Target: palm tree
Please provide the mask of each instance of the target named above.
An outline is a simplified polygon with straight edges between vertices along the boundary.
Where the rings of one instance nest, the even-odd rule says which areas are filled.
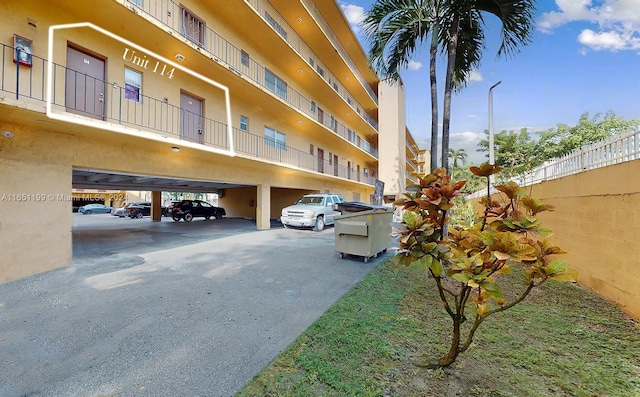
[[[449,169],[448,153],[449,147],[449,136],[451,109],[451,94],[453,90],[464,85],[471,70],[479,65],[482,52],[484,48],[483,14],[487,13],[496,16],[501,22],[501,34],[502,40],[497,56],[510,55],[519,52],[520,47],[529,43],[534,25],[533,13],[535,9],[536,0],[454,0],[449,3],[445,20],[449,22],[448,26],[447,55],[447,68],[445,80],[445,87],[443,119],[442,167]]]
[[[451,91],[463,88],[472,70],[479,65],[484,46],[483,13],[489,13],[499,18],[502,24],[502,42],[498,52],[498,56],[515,52],[523,45],[529,43],[533,24],[534,0],[376,0],[364,21],[365,35],[371,43],[369,54],[371,65],[383,78],[399,79],[399,69],[406,67],[411,57],[422,43],[430,37],[430,74],[432,123],[431,140],[431,169],[436,168],[437,123],[438,115],[435,63],[436,54],[440,45],[447,55],[447,65],[444,96],[442,142],[442,166],[449,170],[449,137],[451,110]]]
[[[465,150],[466,149],[461,149],[457,150],[450,148],[448,152],[449,158],[453,161],[451,174],[452,178],[452,179],[456,180],[454,175],[455,171],[458,167],[458,162],[459,160],[462,165],[466,165],[467,154]]]
[[[438,109],[436,63],[438,44],[442,40],[441,36],[440,22],[442,10],[441,4],[442,0],[377,0],[367,14],[363,24],[366,37],[371,43],[369,57],[372,67],[384,78],[389,78],[396,81],[400,78],[399,70],[406,67],[412,56],[423,42],[430,40],[430,82],[431,104],[431,157],[430,168],[432,172],[437,166],[437,155],[438,121]]]

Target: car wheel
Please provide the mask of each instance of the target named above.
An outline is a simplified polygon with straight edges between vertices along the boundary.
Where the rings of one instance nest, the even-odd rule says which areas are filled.
[[[139,219],[143,218],[143,214],[140,212],[139,211],[136,215],[136,218]]]
[[[172,217],[172,219],[176,222],[180,221],[180,219],[181,219],[179,215],[175,215],[175,213]]]
[[[209,215],[207,215],[204,217],[206,221],[207,220],[208,220],[212,217]]]
[[[221,219],[223,217],[222,212],[219,211],[215,213],[216,220],[217,219]]]
[[[287,224],[283,223],[283,227],[285,228],[289,228],[289,226]]]
[[[83,213],[85,214],[92,214],[92,211],[90,210],[88,210]]]
[[[318,232],[324,230],[325,225],[324,218],[321,216],[320,216],[316,219],[316,223],[313,229],[313,230]]]
[[[187,222],[191,222],[193,218],[193,216],[190,212],[184,214],[184,220]]]

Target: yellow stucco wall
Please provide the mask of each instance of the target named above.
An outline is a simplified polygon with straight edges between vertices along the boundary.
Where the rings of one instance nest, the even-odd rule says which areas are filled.
[[[623,310],[636,319],[640,319],[640,246],[638,242],[640,231],[640,159],[630,162],[606,167],[537,184],[532,187],[527,187],[527,193],[555,206],[555,211],[541,213],[540,218],[554,233],[551,239],[557,244],[569,253],[563,256],[580,274],[578,284],[596,293],[619,306]]]
[[[0,130],[11,130],[15,136],[11,139],[0,139],[0,165],[6,172],[0,173],[0,215],[0,250],[2,257],[0,264],[0,282],[5,282],[70,264],[71,258],[71,177],[73,167],[127,173],[197,179],[250,185],[260,183],[278,187],[269,201],[269,214],[265,214],[266,219],[278,218],[282,208],[306,191],[300,189],[305,186],[311,191],[331,191],[343,194],[348,200],[356,195],[366,198],[372,191],[372,187],[322,175],[294,170],[241,158],[222,155],[184,147],[179,153],[173,153],[169,144],[87,127],[73,132],[66,129],[64,123],[50,123],[53,129],[43,130],[39,127],[4,123],[0,122]],[[226,209],[228,216],[256,217],[257,195],[255,186],[244,188],[228,188],[218,204]],[[9,111],[6,106],[0,105],[0,114]],[[255,200],[251,207],[250,200]]]

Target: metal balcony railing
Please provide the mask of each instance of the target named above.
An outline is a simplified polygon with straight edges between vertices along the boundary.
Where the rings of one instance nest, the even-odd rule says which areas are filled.
[[[270,89],[265,82],[265,67],[257,62],[246,53],[234,45],[204,24],[200,25],[197,34],[193,35],[193,29],[187,29],[182,25],[185,18],[194,18],[184,8],[170,0],[157,0],[142,3],[142,7],[131,1],[130,5],[137,12],[142,12],[176,32],[176,36],[183,36],[195,45],[202,52],[208,52],[215,60],[226,64],[229,70],[239,76],[244,76],[259,86]],[[287,84],[285,95],[278,95],[280,99],[292,107],[302,112],[312,119],[316,119],[315,102],[301,94]],[[339,134],[342,130],[346,135],[347,128],[337,121],[340,128],[330,129]],[[377,131],[377,124],[370,116],[364,119]],[[370,154],[377,158],[377,151],[369,151]],[[368,115],[362,111],[361,116]],[[364,145],[359,147],[364,150]],[[347,136],[340,134],[343,138]]]
[[[270,19],[276,19],[277,24],[282,27],[284,32],[279,32],[282,38],[289,43],[302,58],[313,67],[319,68],[323,71],[322,76],[354,110],[359,111],[360,109],[364,110],[361,104],[359,108],[353,104],[358,103],[349,93],[325,64],[321,62],[319,58],[296,32],[271,4],[265,0],[246,0],[267,22],[271,23]],[[320,12],[312,1],[307,1],[303,0],[303,3],[316,21],[318,25],[325,33],[332,44],[347,64],[354,75],[376,104],[378,104],[378,100],[377,96],[368,84]],[[366,113],[360,115],[373,126],[377,129],[377,122]],[[335,82],[336,86],[332,86]]]
[[[164,137],[170,137],[225,150],[230,150],[227,124],[185,110],[159,99],[144,95],[139,95],[133,100],[125,88],[115,83],[100,80],[53,62],[52,83],[52,109],[57,112],[67,112],[93,118],[108,123],[154,133]],[[374,185],[376,179],[353,170],[286,145],[275,144],[263,135],[258,135],[233,127],[233,139],[235,152],[250,158],[270,161],[299,168],[304,170],[322,173]],[[10,46],[0,43],[1,48],[0,61],[0,91],[15,95],[15,100],[28,98],[43,106],[46,99],[46,75],[47,61],[43,58],[32,56],[32,66],[27,68],[14,63],[13,58],[16,50]],[[96,101],[96,93],[103,93]],[[80,83],[84,90],[79,92]]]
[[[374,100],[377,105],[378,103],[378,97],[367,83],[365,78],[361,74],[348,53],[320,11],[316,6],[314,0],[302,0],[302,2],[307,8],[338,52],[345,61],[363,87],[366,89],[369,94]]]

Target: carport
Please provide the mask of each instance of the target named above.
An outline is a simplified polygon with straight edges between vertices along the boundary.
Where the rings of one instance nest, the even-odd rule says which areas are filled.
[[[226,189],[251,187],[251,185],[225,183],[221,182],[168,177],[110,172],[106,171],[87,169],[72,169],[72,188],[79,189],[117,190],[134,191],[152,191],[152,209],[151,220],[157,222],[161,220],[162,192],[207,193],[215,193],[220,197],[224,197]]]

